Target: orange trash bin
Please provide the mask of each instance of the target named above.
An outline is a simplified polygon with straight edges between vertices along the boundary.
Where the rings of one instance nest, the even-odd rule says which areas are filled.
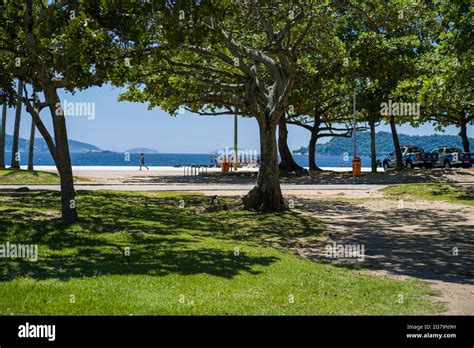
[[[221,171],[224,173],[228,173],[230,169],[230,161],[227,159],[223,159],[225,160],[221,160]]]
[[[352,162],[352,170],[353,176],[360,176],[361,174],[361,161],[360,157],[355,157]]]

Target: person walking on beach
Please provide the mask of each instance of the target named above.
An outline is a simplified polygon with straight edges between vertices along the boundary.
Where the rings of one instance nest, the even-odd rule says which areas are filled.
[[[143,166],[144,167],[148,170],[149,170],[149,167],[145,165],[145,157],[143,153],[141,153],[140,156],[139,160],[140,164],[140,169],[139,169],[141,172]]]

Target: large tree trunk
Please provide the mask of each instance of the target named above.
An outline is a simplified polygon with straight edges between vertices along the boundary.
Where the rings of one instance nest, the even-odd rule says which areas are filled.
[[[23,103],[22,99],[23,93],[23,87],[24,85],[22,80],[18,80],[18,98],[19,98],[17,103],[15,119],[13,137],[12,149],[11,168],[14,169],[20,169],[20,164],[19,143],[19,135],[21,118],[21,114]]]
[[[371,172],[373,173],[377,173],[377,168],[376,149],[376,140],[375,125],[375,121],[371,120],[372,121],[369,121],[370,128],[371,148]]]
[[[6,127],[6,123],[7,111],[8,107],[6,98],[4,98],[3,101],[2,114],[0,134],[0,168],[5,168],[5,147]]]
[[[470,145],[467,133],[467,121],[465,112],[461,112],[460,115],[460,131],[459,135],[460,135],[462,140],[463,150],[465,152],[470,152]]]
[[[402,155],[401,152],[399,140],[396,128],[394,116],[390,116],[390,124],[392,136],[393,137],[394,149],[396,156],[396,168],[394,169],[400,170],[404,168],[403,165]]]
[[[28,167],[28,170],[34,170],[33,160],[34,152],[35,132],[36,128],[33,119],[32,119],[30,132],[29,147]]]
[[[67,223],[73,223],[77,221],[78,217],[75,198],[76,194],[74,187],[74,181],[68,143],[68,139],[64,112],[60,107],[60,99],[56,90],[47,83],[43,83],[45,96],[48,103],[53,120],[54,135],[56,147],[56,155],[57,153],[56,166],[60,175],[61,197],[62,222]]]
[[[281,161],[279,167],[281,173],[288,173],[294,171],[299,171],[303,170],[303,167],[299,166],[294,160],[290,150],[287,143],[288,133],[285,116],[282,116],[279,121],[278,128],[279,132],[278,143],[278,148],[280,155]]]
[[[308,153],[309,166],[309,170],[312,171],[323,171],[318,167],[316,163],[316,146],[318,138],[318,130],[312,130],[308,148],[309,154]]]
[[[256,186],[242,199],[245,208],[263,211],[281,211],[285,209],[285,205],[279,182],[279,173],[277,152],[276,129],[276,125],[263,124],[266,122],[259,122],[260,137],[261,159],[260,167],[258,173]]]

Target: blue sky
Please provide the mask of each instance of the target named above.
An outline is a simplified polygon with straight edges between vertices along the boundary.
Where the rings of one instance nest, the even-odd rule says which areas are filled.
[[[84,117],[67,117],[68,133],[70,139],[86,142],[107,150],[122,151],[136,147],[145,147],[157,150],[163,153],[207,153],[220,149],[233,146],[233,116],[200,116],[188,113],[174,117],[159,109],[148,110],[146,104],[122,102],[116,102],[121,89],[106,86],[88,89],[72,95],[68,93],[62,93],[61,98],[71,102],[82,102],[95,103],[95,119]],[[252,149],[259,149],[258,136],[258,126],[254,118],[247,119],[239,118],[239,148]],[[309,132],[299,127],[289,125],[289,145],[292,150],[307,145],[309,140]],[[418,128],[413,128],[407,125],[398,126],[399,133],[423,135],[434,134],[433,127],[428,124]],[[28,139],[31,119],[28,113],[23,110],[21,128],[21,137]],[[7,133],[12,134],[15,110],[9,108],[7,123]],[[41,115],[47,126],[51,127],[49,110],[45,109]],[[457,135],[459,131],[456,127],[448,127],[446,134]],[[387,125],[379,126],[377,131],[391,131]],[[469,136],[474,137],[474,126],[469,126]]]

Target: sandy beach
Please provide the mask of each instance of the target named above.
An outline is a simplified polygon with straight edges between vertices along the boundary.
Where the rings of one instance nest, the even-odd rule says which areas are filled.
[[[99,185],[137,185],[184,184],[207,185],[215,184],[224,185],[252,185],[255,181],[257,173],[257,168],[240,168],[236,173],[220,174],[220,168],[208,168],[198,175],[195,170],[194,175],[190,175],[189,167],[172,167],[158,166],[145,170],[140,171],[138,167],[122,166],[73,166],[73,173],[77,177],[76,184]],[[307,172],[306,174],[285,176],[281,178],[281,185],[382,185],[427,182],[448,182],[466,184],[474,184],[474,168],[466,169],[447,169],[439,168],[428,170],[422,169],[384,172],[380,167],[377,173],[370,173],[370,168],[362,167],[362,176],[356,177],[352,176],[351,167],[328,167],[318,172]],[[54,166],[35,166],[35,171],[58,172]]]

